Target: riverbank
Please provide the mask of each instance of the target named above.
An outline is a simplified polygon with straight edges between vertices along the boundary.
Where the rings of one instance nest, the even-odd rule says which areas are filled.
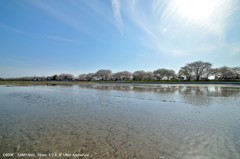
[[[93,84],[91,83],[100,84],[233,84],[240,85],[240,81],[0,81],[0,85],[69,85],[88,84]]]

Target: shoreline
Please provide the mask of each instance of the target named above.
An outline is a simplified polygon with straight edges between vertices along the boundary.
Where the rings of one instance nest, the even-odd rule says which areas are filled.
[[[90,84],[142,84],[146,85],[151,84],[181,84],[185,85],[194,84],[208,84],[206,85],[213,84],[229,84],[240,85],[240,82],[226,81],[0,81],[0,85],[71,85]]]

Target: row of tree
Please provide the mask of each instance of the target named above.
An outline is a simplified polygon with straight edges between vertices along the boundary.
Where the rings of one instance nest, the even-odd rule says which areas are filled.
[[[225,66],[218,68],[212,68],[212,64],[208,62],[196,61],[198,62],[195,62],[188,64],[180,69],[178,73],[179,76],[183,76],[184,77],[188,80],[193,79],[199,80],[200,79],[208,79],[210,75],[211,76],[214,76],[215,79],[219,79],[223,80],[230,79],[239,79],[240,77],[240,67],[231,67]]]
[[[185,66],[181,67],[178,73],[177,73],[173,70],[163,68],[155,70],[156,71],[150,72],[146,72],[142,70],[139,70],[132,73],[127,71],[123,71],[114,73],[113,74],[111,70],[106,69],[102,69],[98,71],[95,73],[81,74],[76,78],[71,74],[67,74],[65,73],[48,77],[27,77],[7,79],[8,80],[32,80],[37,81],[41,80],[41,81],[45,80],[66,81],[78,80],[83,81],[90,81],[101,80],[105,81],[109,80],[118,81],[133,80],[138,81],[147,80],[151,81],[152,80],[185,80],[183,79],[188,80],[195,79],[193,80],[207,79],[211,76],[214,76],[216,80],[217,79],[225,80],[228,79],[239,79],[240,77],[240,67],[229,67],[225,66],[218,68],[212,68],[212,64],[208,62],[197,61],[185,65]]]
[[[125,71],[114,73],[113,74],[111,70],[100,70],[95,73],[83,74],[79,75],[78,79],[82,81],[101,80],[134,80],[138,81],[147,80],[160,80],[181,79],[185,79],[189,80],[193,79],[198,80],[203,79],[207,79],[211,76],[214,76],[215,79],[223,79],[221,80],[230,79],[239,79],[240,77],[240,67],[229,67],[225,66],[218,68],[212,68],[212,64],[208,62],[197,61],[187,64],[180,69],[178,73],[177,73],[173,70],[162,68],[163,69],[158,69],[152,72],[146,72],[142,70],[139,70],[132,73],[127,71]]]

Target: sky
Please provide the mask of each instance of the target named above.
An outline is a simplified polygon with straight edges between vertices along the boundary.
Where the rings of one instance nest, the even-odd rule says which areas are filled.
[[[76,76],[83,73],[93,73],[101,69],[109,69],[115,72],[126,70],[132,72],[138,70],[153,71],[160,68],[174,69],[177,73],[179,69],[189,63],[199,60],[212,63],[214,68],[226,65],[231,67],[240,66],[240,0],[121,0],[12,0],[0,0],[0,78],[28,76],[47,76],[64,73],[70,73]]]

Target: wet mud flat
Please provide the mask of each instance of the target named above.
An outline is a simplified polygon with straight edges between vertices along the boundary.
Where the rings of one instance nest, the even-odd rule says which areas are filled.
[[[2,156],[3,153],[30,153],[35,154],[35,157],[18,157],[21,158],[127,158],[164,158],[168,159],[189,158],[229,159],[236,158],[240,158],[240,87],[232,85],[155,85],[108,84],[81,84],[83,85],[63,86],[10,86],[0,85],[0,158],[7,158]],[[59,156],[60,153],[73,154],[85,154],[88,156]],[[36,156],[39,154],[57,154],[56,157],[46,157]]]

